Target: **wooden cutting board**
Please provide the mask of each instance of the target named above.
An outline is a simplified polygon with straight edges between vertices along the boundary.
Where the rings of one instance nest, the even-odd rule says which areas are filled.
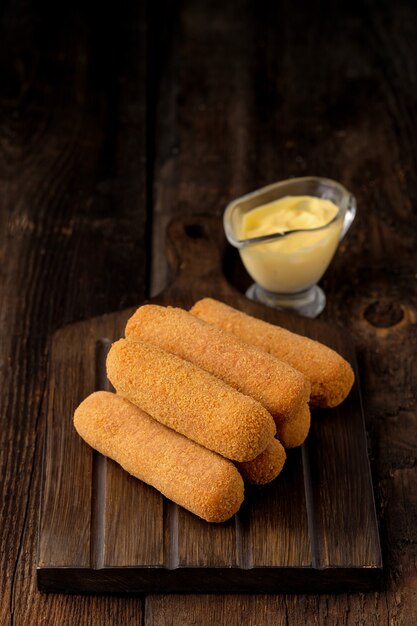
[[[115,463],[94,452],[76,433],[72,425],[74,408],[93,390],[109,388],[105,373],[105,359],[109,344],[123,334],[125,324],[134,308],[64,327],[53,336],[49,366],[49,387],[44,462],[44,476],[39,535],[38,586],[41,591],[66,593],[79,592],[195,592],[248,593],[341,591],[362,591],[376,587],[381,580],[382,563],[359,386],[358,381],[347,400],[338,409],[314,411],[311,431],[305,445],[290,452],[284,471],[276,481],[266,487],[247,487],[244,505],[234,518],[223,524],[208,524],[162,497],[157,491],[130,476]],[[354,347],[346,333],[321,322],[278,313],[248,300],[228,285],[221,272],[224,243],[219,220],[200,216],[193,222],[182,220],[172,223],[168,230],[167,255],[177,275],[172,285],[153,302],[188,307],[198,298],[211,295],[249,313],[326,343],[344,355],[356,369]]]

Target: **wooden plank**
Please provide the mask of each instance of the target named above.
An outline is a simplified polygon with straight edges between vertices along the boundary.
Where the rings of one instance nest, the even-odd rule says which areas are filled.
[[[95,343],[89,335],[90,327],[83,327],[81,336],[74,332],[73,328],[59,336],[53,346],[60,347],[59,354],[53,349],[50,362],[51,374],[51,393],[49,398],[44,468],[44,484],[42,508],[45,513],[42,519],[39,552],[39,563],[60,566],[70,566],[75,562],[79,562],[81,567],[87,567],[90,563],[90,552],[92,548],[90,544],[91,516],[93,492],[93,451],[83,444],[74,432],[68,412],[81,401],[84,396],[95,389],[95,369],[90,367],[95,360]],[[80,353],[77,339],[87,348]]]
[[[0,309],[0,369],[2,373],[0,448],[0,624],[136,624],[141,618],[142,600],[93,597],[42,596],[36,589],[36,570],[43,448],[46,413],[45,390],[50,334],[64,324],[125,307],[144,298],[146,287],[146,273],[131,272],[132,267],[145,267],[145,132],[145,49],[143,5],[121,3],[119,13],[101,6],[98,20],[96,6],[63,2],[58,9],[52,2],[40,3],[16,1],[3,3],[0,21],[0,64],[2,76],[0,87],[0,255],[1,259],[0,286],[2,305]],[[78,527],[81,553],[86,554],[85,526]],[[70,446],[66,463],[70,466],[81,460]],[[52,507],[53,492],[48,495]]]
[[[216,567],[234,567],[238,564],[237,550],[238,532],[236,528],[236,522],[234,518],[220,525],[210,525],[203,521],[197,519],[189,512],[178,507],[178,567]]]
[[[300,567],[310,567],[314,565],[311,552],[311,545],[316,540],[308,524],[308,514],[305,493],[305,483],[302,458],[302,450],[288,451],[288,458],[281,479],[264,488],[252,488],[253,495],[250,500],[250,505],[246,507],[247,522],[249,526],[246,538],[244,533],[244,542],[242,552],[245,556],[246,566],[259,567],[265,566],[290,567],[296,565]]]
[[[375,505],[369,495],[372,491],[371,478],[367,453],[365,431],[355,421],[362,421],[362,415],[357,413],[358,397],[357,387],[346,402],[344,410],[336,409],[329,416],[323,411],[316,412],[311,435],[306,446],[306,453],[312,487],[312,512],[313,522],[316,530],[317,564],[322,567],[331,567],[342,566],[348,562],[354,565],[365,561],[371,567],[378,567],[378,537],[375,524]],[[343,506],[337,507],[332,506],[338,492],[344,494]],[[334,528],[338,528],[338,532],[334,533]]]
[[[125,472],[113,462],[107,462],[107,475],[105,499],[105,529],[102,546],[104,554],[103,562],[104,566],[133,566],[140,563],[146,566],[160,566],[164,564],[164,544],[163,503],[161,495],[155,490],[130,476],[126,477]]]

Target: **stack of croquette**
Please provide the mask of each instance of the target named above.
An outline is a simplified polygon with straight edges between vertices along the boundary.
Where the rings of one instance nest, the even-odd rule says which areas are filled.
[[[310,425],[310,406],[333,407],[340,403],[350,391],[354,380],[352,368],[339,354],[324,345],[247,315],[213,299],[206,298],[196,303],[189,312],[179,308],[145,305],[139,308],[126,324],[125,338],[113,343],[107,358],[107,375],[117,393],[96,392],[84,400],[74,413],[74,425],[81,437],[95,449],[116,461],[131,474],[156,488],[168,498],[209,522],[224,522],[238,511],[245,495],[243,479],[253,484],[266,484],[278,476],[285,462],[285,449],[301,445],[307,436]]]

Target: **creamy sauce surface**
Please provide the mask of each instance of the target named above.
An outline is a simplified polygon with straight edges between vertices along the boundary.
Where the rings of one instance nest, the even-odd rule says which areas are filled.
[[[246,239],[295,230],[319,228],[330,222],[336,215],[339,208],[329,200],[311,196],[287,196],[258,207],[250,211],[243,216],[241,238]]]
[[[313,285],[321,278],[336,250],[339,240],[343,221],[341,216],[334,220],[339,211],[338,207],[329,200],[312,196],[286,196],[270,203],[259,206],[243,215],[238,239],[244,240],[281,233],[289,233],[283,237],[245,246],[239,249],[242,259],[248,271],[257,283],[265,289],[277,293],[293,293],[304,290]],[[298,230],[303,232],[290,233]]]

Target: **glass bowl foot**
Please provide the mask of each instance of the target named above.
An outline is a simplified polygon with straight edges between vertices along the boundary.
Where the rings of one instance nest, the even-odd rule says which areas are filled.
[[[246,296],[250,299],[261,303],[276,309],[290,312],[294,312],[305,317],[315,318],[325,309],[326,297],[323,291],[319,286],[315,285],[306,290],[292,294],[281,294],[269,292],[255,283],[250,286],[246,292]]]

